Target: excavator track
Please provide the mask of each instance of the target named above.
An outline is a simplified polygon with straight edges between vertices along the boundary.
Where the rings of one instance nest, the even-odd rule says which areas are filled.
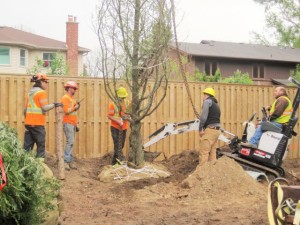
[[[251,166],[261,171],[270,173],[271,174],[277,178],[277,177],[281,177],[279,173],[275,170],[269,168],[258,164],[253,162],[251,162],[242,158],[238,157],[238,156],[228,152],[223,152],[219,151],[218,154],[221,155],[226,156],[233,159],[238,162],[241,162],[243,164],[247,164],[245,165]]]

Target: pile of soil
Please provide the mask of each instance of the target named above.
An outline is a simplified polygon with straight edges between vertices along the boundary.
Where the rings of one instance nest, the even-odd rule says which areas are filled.
[[[247,225],[268,224],[267,211],[267,184],[257,182],[252,178],[233,160],[223,157],[216,161],[208,163],[202,167],[198,167],[198,151],[186,151],[160,162],[154,162],[163,165],[173,174],[165,178],[149,178],[121,183],[113,182],[108,183],[100,182],[97,177],[101,170],[111,162],[111,154],[100,158],[76,160],[78,170],[66,171],[66,179],[62,181],[63,185],[61,191],[64,203],[64,210],[61,216],[62,225],[111,224],[142,225],[151,224],[176,224],[225,225],[242,224]],[[282,166],[286,169],[287,177],[292,184],[299,184],[298,175],[300,171],[298,167],[299,160],[289,160]],[[46,162],[57,176],[56,157],[47,157]]]

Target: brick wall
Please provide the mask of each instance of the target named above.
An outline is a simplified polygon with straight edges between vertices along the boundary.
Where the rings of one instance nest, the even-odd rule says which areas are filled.
[[[66,24],[66,34],[67,54],[67,63],[69,67],[69,72],[70,76],[76,76],[80,75],[78,73],[78,24],[76,21],[76,17],[72,16],[68,16],[68,20]]]

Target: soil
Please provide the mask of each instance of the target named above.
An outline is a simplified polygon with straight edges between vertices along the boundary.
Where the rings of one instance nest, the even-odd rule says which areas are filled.
[[[146,178],[138,180],[121,182],[117,180],[112,182],[101,182],[98,177],[99,173],[110,164],[112,158],[109,154],[99,158],[76,160],[77,170],[66,171],[66,179],[62,181],[61,194],[63,198],[63,211],[61,215],[61,225],[125,225],[168,225],[172,224],[207,225],[259,225],[268,224],[267,207],[267,182],[257,182],[244,171],[241,166],[234,161],[226,157],[222,157],[201,167],[198,166],[198,152],[193,150],[183,152],[163,161],[151,163],[165,166],[172,175],[165,178]],[[292,185],[300,185],[300,175],[299,160],[286,159],[283,165],[286,172],[286,178]],[[55,157],[46,157],[46,162],[57,177],[57,163]]]

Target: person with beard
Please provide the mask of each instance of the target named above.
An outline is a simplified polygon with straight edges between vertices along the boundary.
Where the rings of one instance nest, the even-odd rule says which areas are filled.
[[[264,108],[269,111],[270,115],[268,119],[272,124],[281,129],[283,129],[285,125],[286,126],[290,119],[293,111],[293,105],[288,96],[285,88],[281,86],[279,86],[275,88],[274,93],[275,100],[272,104],[271,106],[267,106]],[[260,124],[259,124],[253,136],[250,138],[249,142],[243,143],[242,142],[242,146],[248,147],[257,148],[260,140],[263,133],[262,125]]]
[[[218,138],[220,134],[220,120],[221,112],[219,107],[218,102],[215,97],[215,90],[212,88],[207,88],[203,91],[204,97],[202,108],[202,112],[200,117],[199,132],[200,140],[199,159],[199,163],[200,167],[209,161],[216,160],[216,145]]]
[[[62,96],[61,102],[63,105],[64,116],[63,119],[63,127],[66,138],[66,144],[64,152],[65,169],[68,170],[73,169],[77,169],[76,165],[74,164],[73,155],[73,150],[75,138],[75,134],[77,127],[77,111],[80,107],[80,104],[76,102],[76,101],[73,97],[77,90],[78,90],[78,86],[76,82],[72,81],[68,81],[64,86],[66,93],[63,97]]]

